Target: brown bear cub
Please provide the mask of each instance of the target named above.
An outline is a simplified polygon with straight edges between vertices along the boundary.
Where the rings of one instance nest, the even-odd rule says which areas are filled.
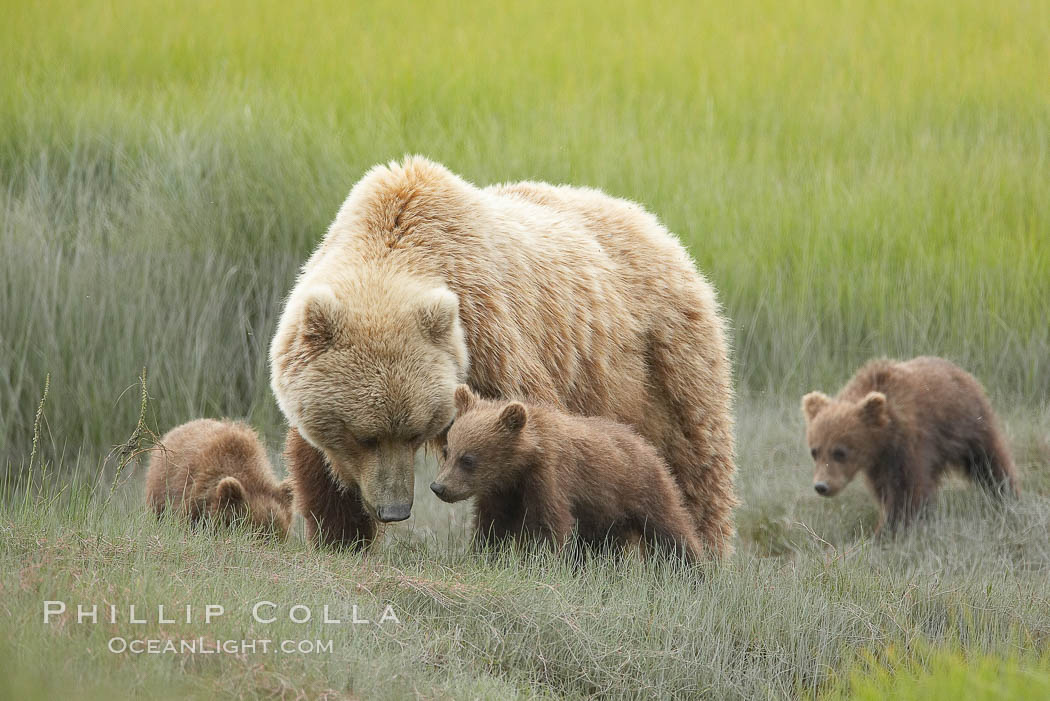
[[[173,428],[152,448],[146,484],[146,502],[159,514],[170,508],[194,524],[208,518],[226,525],[245,520],[253,532],[283,538],[287,536],[292,514],[292,492],[288,483],[277,483],[263,446],[254,430],[240,422],[199,419]]]
[[[804,396],[801,407],[806,418],[808,447],[816,464],[814,487],[819,495],[830,497],[840,492],[858,472],[863,473],[882,510],[878,530],[884,527],[891,531],[910,522],[935,492],[941,477],[951,468],[959,469],[971,480],[997,496],[1018,495],[1017,473],[995,414],[978,380],[954,364],[936,357],[920,357],[904,362],[877,360],[864,365],[834,399],[815,391]]]
[[[455,393],[457,416],[447,435],[447,443],[442,452],[442,467],[431,488],[438,497],[450,503],[476,496],[475,528],[479,545],[512,539],[545,542],[561,550],[575,527],[581,542],[599,549],[609,544],[654,546],[694,562],[701,554],[701,545],[677,484],[656,450],[629,427],[601,418],[570,415],[551,408],[477,398],[466,385],[459,385]]]

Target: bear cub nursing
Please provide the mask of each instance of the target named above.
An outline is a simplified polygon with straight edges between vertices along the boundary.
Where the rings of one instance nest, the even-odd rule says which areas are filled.
[[[958,469],[971,480],[997,496],[1018,495],[1016,469],[991,405],[977,379],[951,362],[935,357],[920,357],[904,362],[875,360],[862,367],[834,399],[820,392],[807,393],[802,402],[808,444],[815,463],[814,490],[828,498],[840,492],[858,472],[864,475],[882,510],[879,529],[893,530],[908,523],[932,497],[942,476],[951,468]]]
[[[677,484],[656,450],[629,427],[601,418],[570,415],[548,407],[485,400],[474,395],[466,385],[458,386],[455,393],[457,417],[449,431],[439,474],[431,488],[440,499],[452,503],[476,496],[475,534],[481,543],[513,539],[545,541],[558,549],[565,545],[575,526],[582,542],[599,548],[608,544],[634,545],[640,542],[691,561],[701,556],[701,547]]]
[[[277,483],[263,446],[254,430],[240,422],[199,419],[181,425],[168,432],[151,450],[146,487],[146,501],[159,515],[169,508],[194,524],[207,518],[227,525],[243,520],[257,533],[286,538],[292,515],[292,492],[288,483]]]

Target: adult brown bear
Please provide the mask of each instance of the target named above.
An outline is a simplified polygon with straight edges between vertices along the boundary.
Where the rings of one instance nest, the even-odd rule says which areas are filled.
[[[699,273],[678,240],[640,206],[593,190],[533,183],[476,187],[427,159],[410,157],[399,163],[373,168],[355,186],[291,291],[271,347],[272,389],[290,425],[286,454],[299,509],[307,519],[309,536],[318,543],[355,544],[373,539],[377,521],[399,521],[411,515],[414,455],[426,441],[439,440],[455,414],[453,392],[464,381],[480,396],[551,404],[569,412],[607,417],[631,425],[658,448],[677,479],[704,546],[715,555],[731,550],[734,473],[730,373],[724,325],[712,288]]]

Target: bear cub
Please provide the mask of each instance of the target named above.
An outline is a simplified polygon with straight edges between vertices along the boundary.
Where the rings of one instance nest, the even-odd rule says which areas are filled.
[[[656,450],[629,427],[601,418],[570,415],[549,407],[486,400],[475,396],[465,384],[455,390],[457,417],[448,432],[440,471],[430,489],[449,504],[476,496],[475,535],[479,544],[500,542],[508,539],[545,542],[560,550],[575,528],[582,543],[599,549],[611,545],[654,547],[693,562],[701,556],[701,546],[677,483]]]
[[[255,431],[244,423],[225,420],[199,419],[181,425],[168,432],[151,450],[146,486],[146,501],[158,515],[170,508],[193,523],[208,519],[228,526],[237,521],[246,521],[253,532],[285,539],[292,519],[292,491],[288,483],[277,483],[264,448]]]
[[[808,445],[815,464],[814,488],[820,496],[830,497],[839,493],[858,473],[862,473],[882,510],[877,533],[884,528],[891,531],[908,524],[932,497],[942,476],[950,469],[956,469],[996,496],[1018,496],[1018,480],[1015,467],[996,416],[981,385],[973,376],[949,361],[934,357],[920,357],[904,362],[876,360],[864,365],[834,399],[818,391],[804,395],[802,402]]]

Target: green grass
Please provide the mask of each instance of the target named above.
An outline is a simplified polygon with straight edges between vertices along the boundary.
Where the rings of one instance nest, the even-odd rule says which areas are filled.
[[[919,639],[977,660],[1047,650],[1050,485],[1050,4],[1042,2],[769,2],[536,4],[185,2],[0,2],[0,435],[0,473],[6,478],[0,514],[0,696],[46,696],[71,688],[112,698],[133,689],[154,695],[319,696],[331,689],[364,697],[653,696],[780,697],[835,691],[865,651],[900,650],[908,661]],[[113,478],[140,415],[138,378],[145,367],[150,395],[145,424],[157,432],[196,416],[246,416],[278,451],[283,422],[269,392],[266,352],[283,296],[350,188],[367,167],[409,152],[425,153],[479,184],[527,178],[596,186],[643,203],[680,236],[718,289],[733,325],[741,499],[738,553],[702,581],[657,567],[598,562],[578,573],[553,560],[485,561],[465,551],[466,514],[422,495],[408,527],[391,529],[390,542],[366,556],[310,552],[299,539],[278,547],[240,537],[191,533],[143,515],[136,479]],[[1024,476],[1025,498],[1002,513],[972,490],[947,490],[932,521],[892,545],[867,541],[876,513],[859,486],[828,502],[811,495],[797,401],[809,388],[836,389],[866,358],[942,354],[974,371],[1002,410]],[[87,601],[126,603],[282,601],[392,603],[403,616],[400,628],[332,631],[336,652],[314,656],[116,657],[104,651],[109,634],[322,636],[329,632],[285,622],[260,632],[234,614],[215,626],[42,626],[42,599],[60,595]],[[21,500],[15,487],[29,479],[56,501]],[[35,414],[48,376],[50,392],[38,425]]]
[[[280,421],[267,388],[265,353],[283,295],[350,188],[368,166],[412,152],[426,153],[478,183],[529,178],[598,186],[648,205],[682,238],[719,290],[733,324],[736,374],[742,390],[792,396],[818,386],[831,390],[870,355],[945,354],[974,371],[1003,404],[1044,404],[1050,392],[1050,87],[1050,6],[1040,2],[974,2],[678,4],[656,11],[647,3],[585,3],[559,9],[530,4],[417,4],[162,3],[5,3],[0,31],[0,399],[0,435],[10,436],[0,458],[19,466],[28,450],[26,427],[48,372],[56,400],[48,417],[54,457],[96,452],[127,435],[137,406],[116,401],[147,365],[162,426],[203,414],[246,415],[276,440]]]
[[[361,698],[534,698],[625,697],[787,698],[844,691],[858,660],[870,651],[896,650],[896,665],[921,665],[942,645],[974,656],[1025,657],[1050,650],[1050,608],[1046,583],[1050,570],[1050,453],[1030,433],[1049,417],[1009,417],[1026,481],[1026,495],[1018,504],[1002,509],[974,490],[948,486],[929,520],[897,542],[871,541],[876,509],[858,484],[833,501],[813,496],[797,432],[788,430],[797,407],[744,402],[744,429],[765,428],[760,439],[741,447],[739,551],[723,566],[681,572],[660,564],[598,560],[578,570],[553,557],[478,557],[466,548],[467,511],[422,496],[435,467],[421,462],[417,479],[420,496],[410,522],[389,528],[381,546],[365,555],[311,551],[298,535],[285,545],[259,542],[239,533],[192,533],[172,522],[158,522],[142,508],[140,473],[128,473],[105,508],[105,485],[92,496],[77,487],[44,502],[9,500],[0,522],[0,659],[9,679],[43,698],[59,688],[101,689],[107,694],[148,693],[254,698],[337,695]],[[116,655],[106,651],[109,638],[194,639],[202,635],[210,639],[332,640],[332,651],[318,654],[174,655]],[[253,623],[249,609],[257,601],[277,602],[283,616],[293,604],[309,605],[318,619],[326,603],[335,614],[353,604],[374,621],[389,603],[400,621],[379,626]],[[123,607],[118,624],[76,624],[71,616],[42,625],[44,600],[116,605]],[[156,624],[156,605],[179,610],[188,602],[199,608],[193,623]],[[127,604],[153,608],[147,625],[128,624]],[[205,603],[223,604],[228,613],[208,626],[200,619]]]
[[[866,669],[859,669],[852,674],[848,682],[826,695],[825,699],[855,699],[859,701],[877,701],[888,698],[904,701],[952,701],[962,698],[978,701],[998,701],[1002,699],[1024,699],[1047,698],[1050,694],[1050,661],[1026,655],[1024,659],[1013,657],[1007,660],[985,656],[969,659],[959,650],[934,650],[921,664],[909,658],[902,660],[892,648],[888,653],[889,660],[882,664],[871,659]]]
[[[317,552],[303,544],[301,526],[288,544],[263,543],[240,533],[195,532],[149,515],[142,505],[142,470],[125,470],[116,482],[88,490],[88,479],[50,480],[47,488],[26,493],[9,481],[0,495],[0,663],[0,692],[42,698],[71,687],[118,697],[130,694],[255,698],[338,697],[399,699],[408,696],[467,698],[691,697],[701,692],[713,698],[776,698],[853,693],[869,682],[850,673],[864,654],[886,650],[893,664],[918,671],[940,646],[989,659],[1027,657],[1050,651],[1050,608],[1046,583],[1050,570],[1050,448],[1042,432],[1050,415],[1009,414],[1006,421],[1026,483],[1021,501],[1002,508],[976,490],[949,483],[928,520],[895,542],[870,540],[876,509],[859,484],[832,501],[813,496],[793,404],[744,399],[740,431],[756,438],[741,445],[739,549],[725,565],[681,572],[659,563],[601,560],[577,570],[555,557],[480,557],[466,548],[469,510],[424,497],[436,467],[421,460],[417,473],[418,500],[411,521],[388,528],[381,545],[366,554]],[[115,655],[106,649],[110,638],[177,640],[331,640],[332,651],[317,654]],[[400,623],[368,626],[252,622],[249,611],[258,600],[279,603],[282,616],[295,604],[309,605],[318,619],[326,603],[338,617],[355,603],[373,621],[391,604]],[[44,600],[121,606],[118,623],[76,624],[71,616],[42,625]],[[155,606],[181,611],[188,602],[198,611],[192,623],[157,624]],[[209,625],[200,620],[204,604],[221,603],[228,613]],[[145,626],[128,623],[129,603],[151,612]]]

